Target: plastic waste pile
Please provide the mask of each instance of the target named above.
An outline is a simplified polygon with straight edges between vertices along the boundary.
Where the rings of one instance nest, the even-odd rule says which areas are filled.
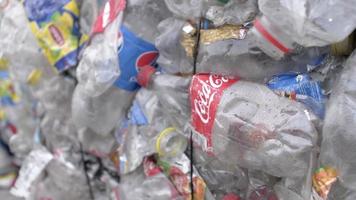
[[[89,0],[0,0],[0,199],[51,200],[296,200],[354,200],[356,196],[356,59],[355,47],[356,9],[354,0],[295,1],[281,0]]]

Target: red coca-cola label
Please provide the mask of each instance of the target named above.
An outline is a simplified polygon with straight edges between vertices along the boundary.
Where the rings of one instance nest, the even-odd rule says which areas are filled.
[[[126,4],[126,0],[110,0],[104,5],[104,9],[101,12],[96,21],[93,28],[93,33],[98,33],[103,32],[108,25],[113,21],[115,20],[115,19],[119,14],[121,12],[125,9]]]
[[[201,146],[204,151],[208,152],[213,153],[212,142],[212,138],[211,136],[217,109],[224,90],[233,84],[238,81],[238,78],[211,74],[198,74],[193,77],[190,88],[190,92],[192,115],[192,126],[194,127],[193,138],[194,142]]]

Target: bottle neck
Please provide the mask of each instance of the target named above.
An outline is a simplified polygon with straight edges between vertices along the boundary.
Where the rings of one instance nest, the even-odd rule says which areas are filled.
[[[268,55],[274,59],[278,60],[282,59],[285,55],[289,54],[293,49],[293,42],[288,35],[285,34],[280,28],[276,26],[271,22],[264,16],[255,19],[254,26],[251,30],[255,40],[255,45],[258,47]]]

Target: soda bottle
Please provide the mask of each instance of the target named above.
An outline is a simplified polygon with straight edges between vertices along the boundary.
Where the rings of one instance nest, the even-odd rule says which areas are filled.
[[[148,32],[151,28],[141,29],[144,27],[156,27],[159,21],[165,17],[165,4],[160,1],[129,1],[127,7],[127,11],[124,16],[123,26],[120,27],[120,41],[123,43],[117,47],[117,58],[120,64],[115,66],[120,72],[118,78],[112,82],[104,81],[107,89],[103,89],[99,91],[90,91],[86,89],[86,83],[82,84],[80,79],[73,98],[73,111],[75,121],[81,126],[85,126],[100,134],[107,134],[122,120],[130,106],[134,97],[135,93],[139,87],[136,81],[136,76],[139,69],[146,65],[150,65],[155,66],[155,61],[158,56],[158,51],[151,42],[155,39],[156,31]],[[84,76],[96,76],[96,70],[102,70],[95,67],[88,69],[81,68],[79,71]],[[145,20],[138,19],[142,14],[146,16]],[[102,77],[113,74],[106,71]],[[138,21],[142,21],[142,25],[138,25]],[[140,4],[149,5],[145,7]],[[108,68],[103,68],[103,70],[108,70]],[[147,7],[150,9],[145,9]]]
[[[252,169],[261,170],[276,177],[304,177],[310,166],[310,161],[316,145],[317,137],[317,132],[313,124],[309,119],[305,108],[302,104],[280,97],[263,85],[256,83],[240,80],[235,77],[231,77],[209,74],[198,74],[193,77],[190,88],[190,97],[192,113],[191,119],[194,142],[200,145],[207,154],[218,156],[222,163],[232,163],[248,169]]]
[[[318,66],[325,59],[328,52],[328,48],[309,48],[301,50],[296,54],[292,54],[280,61],[275,61],[262,51],[257,44],[258,38],[246,27],[239,25],[226,25],[218,27],[212,26],[206,21],[201,25],[199,45],[197,45],[197,23],[189,23],[183,20],[175,18],[168,18],[160,23],[159,28],[160,34],[157,38],[156,43],[157,47],[160,51],[160,55],[158,61],[164,72],[173,74],[177,73],[186,74],[191,74],[193,71],[193,58],[195,49],[198,49],[197,62],[196,71],[200,73],[213,73],[238,76],[250,80],[264,82],[266,77],[270,77],[276,74],[292,71],[301,72],[306,72],[314,66]],[[171,46],[177,46],[177,48],[171,48]]]
[[[349,35],[354,30],[356,25],[355,21],[356,15],[348,15],[345,13],[354,13],[353,0],[331,1],[325,1],[321,2],[306,0],[295,2],[291,2],[283,0],[260,0],[258,3],[259,8],[263,15],[255,19],[254,24],[253,33],[259,38],[258,46],[267,54],[276,59],[280,59],[286,54],[294,50],[298,44],[306,47],[315,46],[324,46],[341,41]]]
[[[200,33],[200,41],[197,68],[197,72],[205,73],[210,72],[221,74],[238,76],[242,78],[257,81],[265,81],[262,79],[281,73],[290,71],[305,72],[313,66],[318,66],[325,58],[325,54],[329,52],[328,48],[308,48],[299,50],[297,53],[291,54],[282,60],[277,61],[270,58],[270,55],[265,53],[263,48],[258,44],[259,40],[253,33],[253,29],[251,30],[243,26],[235,26],[209,27],[205,28],[204,26]],[[223,31],[230,31],[232,34],[217,34]]]

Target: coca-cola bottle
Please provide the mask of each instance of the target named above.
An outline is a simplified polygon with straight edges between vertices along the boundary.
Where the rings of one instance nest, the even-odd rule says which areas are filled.
[[[233,163],[246,168],[251,169],[261,170],[277,177],[304,177],[310,166],[310,159],[316,145],[317,135],[317,131],[306,113],[306,108],[301,104],[279,96],[265,86],[260,84],[239,80],[238,78],[208,74],[198,74],[193,77],[190,89],[190,97],[192,112],[192,124],[193,138],[195,143],[199,144],[208,155],[218,156],[222,163]]]

